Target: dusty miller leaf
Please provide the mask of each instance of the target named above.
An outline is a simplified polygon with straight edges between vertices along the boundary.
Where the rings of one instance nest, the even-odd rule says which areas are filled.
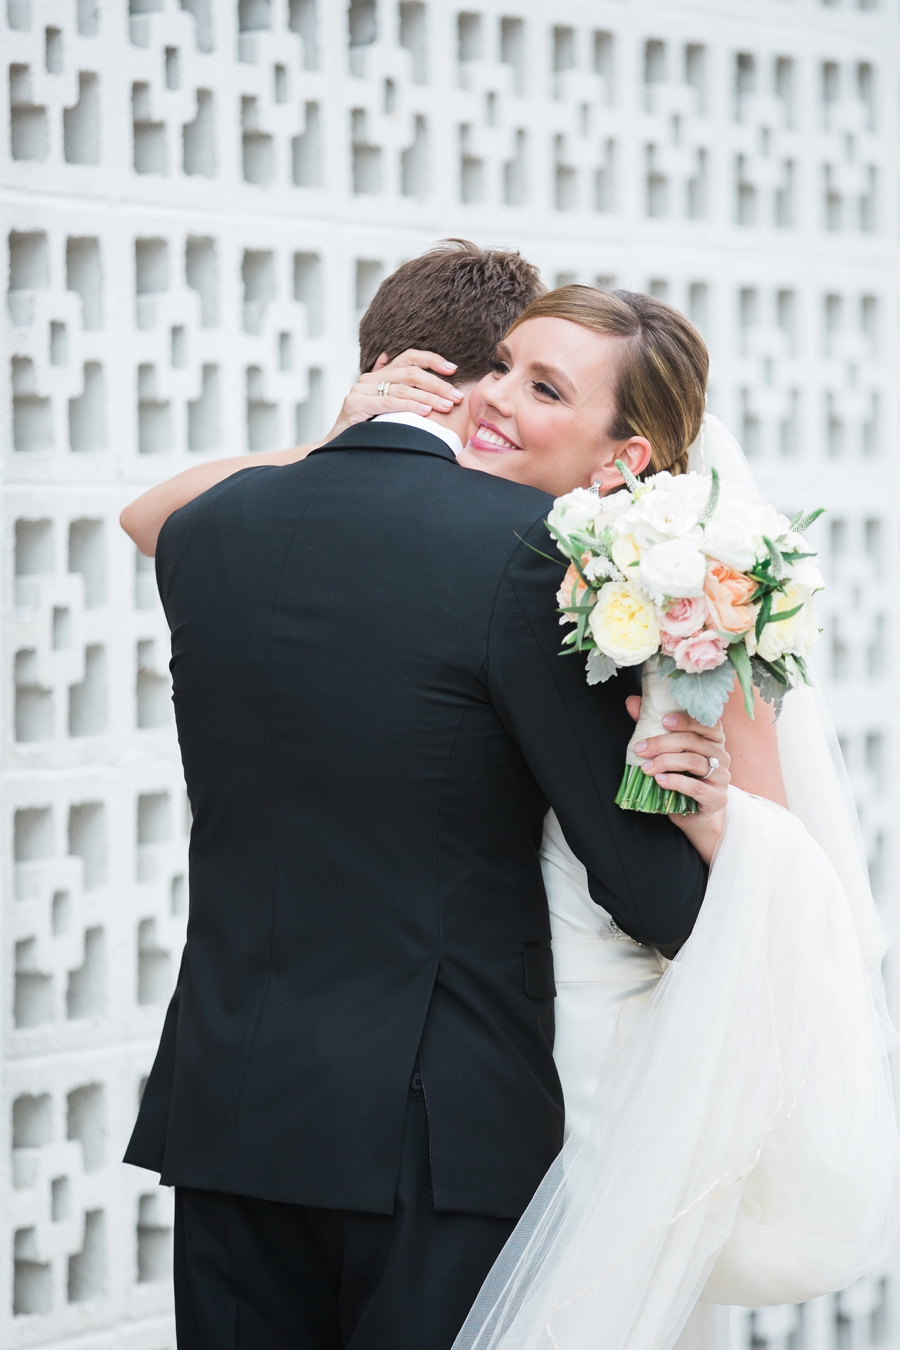
[[[764,662],[759,657],[753,656],[750,663],[753,675],[753,682],[763,700],[773,705],[776,721],[780,714],[787,686],[777,679]]]
[[[616,673],[616,664],[612,659],[595,648],[589,653],[586,664],[587,676],[587,684],[592,685],[603,683]]]
[[[719,720],[734,683],[736,669],[729,658],[724,663],[710,670],[697,674],[693,674],[677,671],[670,678],[672,696],[676,703],[693,718],[705,725],[712,726]]]

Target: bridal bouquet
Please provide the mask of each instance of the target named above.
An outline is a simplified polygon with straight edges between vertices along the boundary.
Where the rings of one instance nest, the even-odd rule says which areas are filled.
[[[680,708],[710,727],[719,720],[737,675],[748,715],[753,718],[753,688],[779,712],[786,690],[808,680],[804,659],[818,636],[813,596],[825,585],[802,533],[822,512],[787,519],[754,490],[734,482],[721,483],[715,468],[710,475],[660,473],[641,483],[617,460],[627,488],[604,498],[579,488],[556,500],[547,520],[548,529],[570,564],[558,595],[562,624],[575,624],[564,640],[562,654],[587,652],[587,683],[605,682],[620,667],[643,664],[642,712],[626,754],[626,769],[616,800],[621,808],[653,813],[688,813],[698,809],[692,798],[664,788],[642,770],[632,747],[638,740],[662,733],[662,715]]]

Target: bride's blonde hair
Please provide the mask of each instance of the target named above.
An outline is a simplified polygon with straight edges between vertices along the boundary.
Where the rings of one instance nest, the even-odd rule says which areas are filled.
[[[688,449],[698,435],[705,410],[709,360],[706,346],[698,330],[677,309],[650,295],[622,290],[606,291],[583,285],[567,285],[540,296],[531,302],[511,326],[510,332],[530,319],[545,317],[565,319],[606,335],[624,339],[616,389],[616,413],[606,435],[616,442],[636,435],[645,437],[653,450],[647,474],[668,470],[675,475],[687,471]]]

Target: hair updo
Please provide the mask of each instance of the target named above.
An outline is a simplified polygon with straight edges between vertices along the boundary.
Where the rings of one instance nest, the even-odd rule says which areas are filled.
[[[645,437],[653,450],[646,474],[667,470],[676,475],[687,470],[688,449],[699,434],[705,407],[709,360],[706,346],[698,330],[677,309],[650,295],[622,290],[606,291],[583,285],[566,285],[534,299],[509,328],[510,332],[529,319],[548,317],[568,320],[597,332],[623,339],[615,392],[616,411],[606,434],[614,441],[622,441],[636,435]]]

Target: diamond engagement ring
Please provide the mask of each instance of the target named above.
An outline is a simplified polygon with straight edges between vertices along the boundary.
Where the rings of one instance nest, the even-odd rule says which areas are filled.
[[[390,387],[390,382],[381,382],[378,386],[378,395],[385,398],[387,398]]]
[[[719,768],[720,762],[718,758],[714,757],[709,757],[709,769],[706,775],[703,776],[703,780],[708,779],[715,770]]]

